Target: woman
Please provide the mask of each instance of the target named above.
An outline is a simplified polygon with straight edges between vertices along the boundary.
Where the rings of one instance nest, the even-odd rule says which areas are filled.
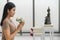
[[[14,4],[12,2],[8,2],[4,7],[3,14],[1,22],[2,30],[2,40],[14,40],[15,35],[21,30],[24,25],[24,22],[19,23],[19,26],[18,24],[17,29],[14,23],[12,22],[11,17],[13,17],[15,13],[15,8],[16,8]]]

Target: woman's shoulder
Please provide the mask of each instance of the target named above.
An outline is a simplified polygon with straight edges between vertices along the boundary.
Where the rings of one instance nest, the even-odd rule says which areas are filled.
[[[4,28],[4,29],[9,27],[9,21],[6,19],[4,19],[3,23],[2,28]]]
[[[9,21],[10,20],[6,19],[2,22],[6,24],[7,23],[9,23]]]

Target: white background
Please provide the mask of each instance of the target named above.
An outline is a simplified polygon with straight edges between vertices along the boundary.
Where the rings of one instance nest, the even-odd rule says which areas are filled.
[[[4,7],[4,5],[8,2],[5,0],[0,0],[0,23],[1,21],[2,15]],[[3,31],[1,29],[1,25],[0,27],[0,31]]]
[[[35,0],[35,25],[36,27],[40,27],[44,26],[44,23],[45,17],[47,14],[48,5],[50,7],[51,11],[50,10],[51,16],[51,22],[55,30],[59,30],[59,1],[57,0]],[[18,17],[23,17],[25,21],[25,24],[22,30],[25,31],[29,31],[33,24],[32,25],[33,21],[33,14],[32,10],[33,12],[32,8],[33,10],[32,6],[33,2],[32,4],[32,0],[10,0],[10,2],[13,2],[16,6],[16,11],[15,15],[12,19],[16,25],[16,27],[18,23],[17,23],[15,19]],[[6,0],[0,0],[0,22],[1,20],[2,15],[3,11],[3,8],[6,3]],[[1,28],[0,30],[1,32]]]
[[[38,26],[42,27],[43,26],[45,21],[45,17],[47,16],[47,10],[49,5],[50,9],[50,12],[51,16],[50,14],[51,18],[51,22],[54,28],[54,29],[58,31],[59,27],[59,0],[36,0],[35,3],[36,4],[35,7],[35,18],[36,22],[35,20],[36,24],[35,23],[36,27]]]

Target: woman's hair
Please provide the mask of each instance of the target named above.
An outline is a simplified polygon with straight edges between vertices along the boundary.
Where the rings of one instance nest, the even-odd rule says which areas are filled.
[[[4,7],[2,18],[1,23],[1,27],[3,24],[3,22],[5,18],[6,18],[8,14],[7,10],[10,10],[16,6],[11,2],[9,2],[7,3],[6,4]]]

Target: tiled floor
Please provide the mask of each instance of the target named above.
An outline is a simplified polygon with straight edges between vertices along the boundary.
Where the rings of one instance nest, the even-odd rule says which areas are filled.
[[[15,40],[33,40],[33,37],[29,36],[17,36],[16,35]],[[60,36],[54,36],[54,40],[60,40]],[[45,40],[50,40],[50,38],[51,37],[47,36],[46,35]],[[41,40],[41,37],[38,37],[38,36],[34,39],[37,40]]]
[[[16,35],[14,40],[33,40],[33,37],[28,35],[26,36],[27,35],[23,36],[25,35],[21,36],[17,35],[17,37]],[[60,40],[60,36],[59,35],[55,35],[54,38],[54,40]],[[36,36],[35,40],[41,40],[41,37],[40,36]],[[50,38],[47,34],[47,36],[45,36],[45,40],[50,40]],[[1,34],[0,36],[0,40],[1,40]]]

